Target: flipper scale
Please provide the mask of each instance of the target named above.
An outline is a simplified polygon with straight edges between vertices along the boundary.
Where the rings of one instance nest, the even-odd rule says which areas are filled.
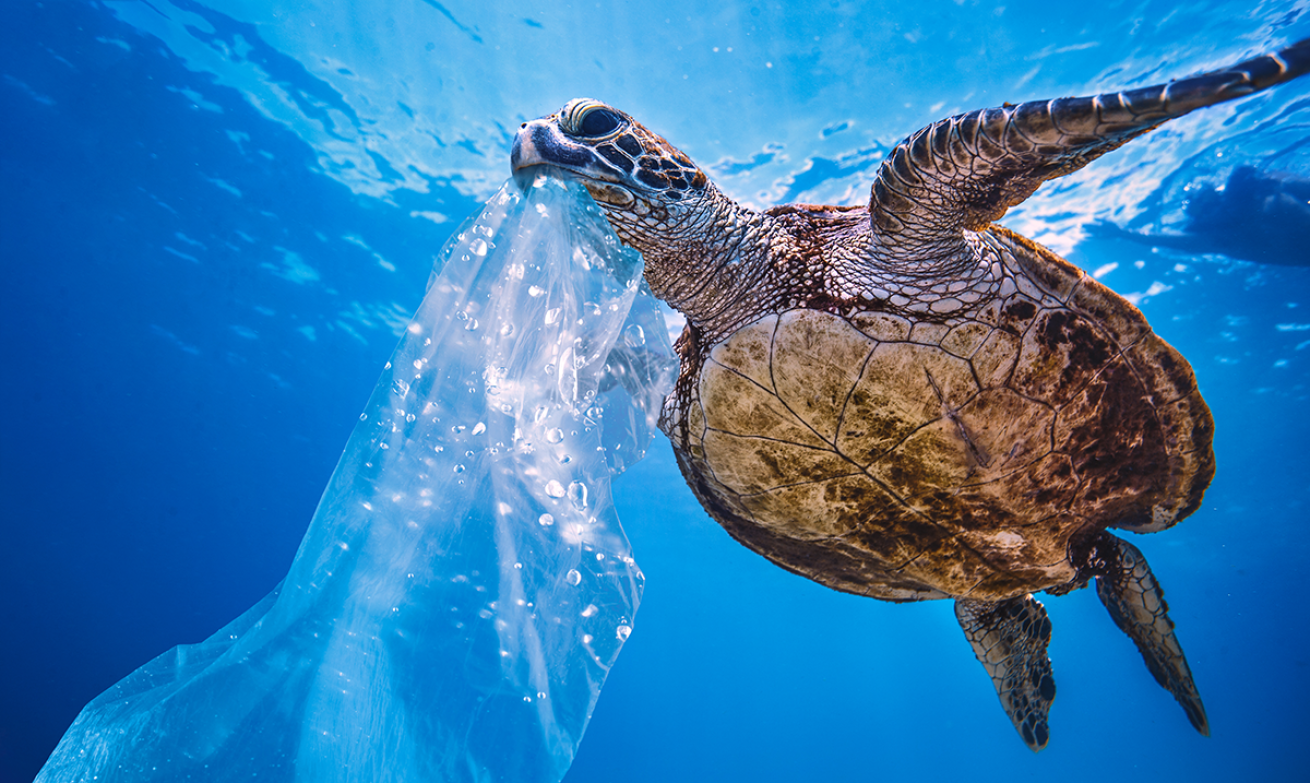
[[[977,657],[991,678],[1003,707],[1026,744],[1035,752],[1045,747],[1049,738],[1048,712],[1055,695],[1055,684],[1046,650],[1050,640],[1051,625],[1044,607],[1031,594],[995,603],[959,598],[955,605],[956,616]]]
[[[1031,195],[1046,180],[1066,175],[1162,123],[1203,107],[1242,97],[1310,71],[1310,39],[1220,70],[1159,85],[1094,96],[1043,100],[983,109],[941,120],[911,135],[893,150],[877,174],[870,205],[874,224],[886,235],[893,256],[919,244],[943,248],[955,241],[963,249],[963,230],[981,230]],[[894,212],[896,220],[883,220],[883,212]]]
[[[1203,735],[1209,736],[1207,716],[1183,651],[1174,632],[1174,623],[1169,617],[1163,591],[1141,552],[1131,544],[1108,533],[1103,535],[1097,547],[1098,553],[1105,561],[1105,573],[1097,578],[1097,593],[1118,627],[1134,641],[1151,673],[1160,685],[1172,693],[1184,710],[1193,726]]]

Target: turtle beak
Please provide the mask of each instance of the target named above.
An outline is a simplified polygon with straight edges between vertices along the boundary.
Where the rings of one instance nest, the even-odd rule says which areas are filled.
[[[522,124],[513,141],[510,158],[512,173],[528,167],[547,163],[541,156],[533,139],[534,127],[541,124],[544,120],[534,120],[534,121]]]
[[[514,172],[537,165],[554,165],[580,172],[585,172],[593,157],[588,151],[569,141],[559,129],[556,117],[554,115],[523,123],[514,139],[511,152],[511,168]]]
[[[570,140],[559,130],[557,117],[551,116],[523,123],[514,139],[510,155],[512,173],[516,174],[530,167],[545,165],[558,167],[577,176],[596,200],[618,206],[627,206],[633,204],[634,196],[630,190],[614,182],[618,177],[618,171],[606,171],[613,167],[598,159],[589,149]]]
[[[559,128],[557,119],[554,115],[524,123],[515,137],[511,153],[511,166],[514,171],[537,165],[552,165],[564,168],[587,177],[610,178],[597,170],[596,158],[590,150],[565,136]]]

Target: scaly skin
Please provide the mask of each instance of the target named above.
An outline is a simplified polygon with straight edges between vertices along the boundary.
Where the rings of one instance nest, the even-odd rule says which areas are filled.
[[[620,239],[643,253],[650,289],[688,318],[678,346],[683,370],[661,418],[687,481],[706,509],[737,540],[786,569],[837,589],[891,601],[955,598],[957,617],[1024,743],[1039,751],[1048,739],[1047,712],[1056,691],[1045,652],[1051,625],[1032,592],[1062,594],[1096,580],[1101,600],[1199,731],[1208,732],[1206,716],[1155,578],[1139,551],[1105,531],[1110,526],[1144,533],[1167,528],[1195,511],[1214,472],[1213,423],[1186,360],[1156,336],[1137,309],[1044,247],[992,224],[1047,180],[1069,173],[1168,120],[1287,81],[1310,70],[1310,40],[1222,70],[1129,92],[1010,105],[953,116],[922,129],[895,147],[877,173],[868,208],[789,204],[757,213],[732,201],[684,154],[622,112],[593,100],[578,98],[556,114],[524,124],[513,144],[513,168],[552,164],[577,176],[601,204]]]

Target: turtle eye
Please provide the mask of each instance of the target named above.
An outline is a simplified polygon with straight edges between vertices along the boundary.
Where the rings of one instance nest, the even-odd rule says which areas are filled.
[[[577,134],[584,137],[595,138],[607,135],[617,129],[621,123],[620,117],[614,111],[601,107],[596,107],[587,111],[576,124]]]

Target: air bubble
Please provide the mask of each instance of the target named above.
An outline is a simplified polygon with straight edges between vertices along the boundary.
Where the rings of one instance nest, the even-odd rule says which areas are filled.
[[[545,492],[549,497],[556,498],[561,498],[565,496],[565,490],[561,483],[555,480],[550,480],[545,486]]]
[[[464,327],[466,331],[473,331],[479,329],[479,323],[477,319],[470,319]]]
[[[646,338],[643,328],[638,324],[630,324],[624,331],[623,335],[625,344],[632,348],[636,348],[645,344]]]
[[[547,311],[544,317],[544,323],[548,325],[554,324],[559,318],[560,312],[560,308],[556,307]]]
[[[474,255],[481,256],[486,256],[489,249],[488,243],[484,240],[479,238],[472,241],[469,246],[470,250]]]
[[[472,435],[478,435],[483,433],[487,430],[485,423],[479,421],[474,427],[471,432]]]
[[[462,464],[456,464],[453,468],[453,472],[457,474],[461,474],[465,472],[467,468]]]
[[[550,526],[554,524],[554,516],[548,513],[543,513],[538,520],[539,524],[543,526]]]
[[[568,496],[572,504],[579,509],[587,508],[588,488],[581,482],[575,481],[570,483],[568,490]]]
[[[545,438],[549,443],[556,444],[561,442],[564,438],[564,434],[562,430],[558,428],[549,429],[545,434]]]
[[[571,585],[576,586],[580,584],[582,578],[580,572],[575,569],[570,569],[566,575],[566,582]]]
[[[619,625],[616,630],[616,638],[622,642],[628,639],[632,630],[630,626],[626,625]]]
[[[543,295],[546,293],[545,289],[535,285],[529,286],[528,292],[530,296],[535,298]]]

